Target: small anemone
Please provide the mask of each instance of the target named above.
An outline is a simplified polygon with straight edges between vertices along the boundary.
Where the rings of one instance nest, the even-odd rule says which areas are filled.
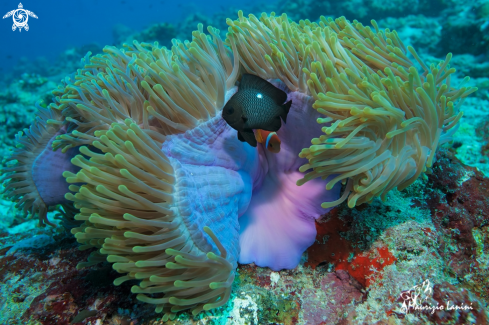
[[[47,218],[47,214],[49,207],[61,203],[54,200],[48,195],[44,195],[43,190],[51,184],[46,184],[45,170],[36,167],[36,164],[42,164],[41,160],[46,149],[50,150],[52,142],[62,130],[62,122],[63,118],[60,112],[51,108],[44,108],[37,104],[38,111],[36,121],[31,125],[29,129],[25,128],[23,133],[19,132],[16,136],[17,147],[7,161],[7,167],[2,169],[2,173],[9,173],[2,180],[5,184],[4,194],[6,198],[16,202],[16,208],[20,208],[25,214],[36,215],[39,217],[39,224],[42,225],[46,224],[54,226]],[[59,159],[60,162],[65,159]]]

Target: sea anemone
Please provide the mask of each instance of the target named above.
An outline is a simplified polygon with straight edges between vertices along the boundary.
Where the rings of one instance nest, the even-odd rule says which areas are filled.
[[[372,22],[374,29],[344,18],[293,22],[284,15],[243,16],[241,11],[237,21],[228,20],[229,32],[223,42],[217,30],[209,26],[207,36],[200,24],[191,42],[174,40],[172,50],[145,43],[124,44],[124,50],[106,46],[103,54],[85,58],[85,66],[55,91],[55,102],[41,112],[36,124],[18,141],[23,147],[12,158],[16,165],[6,170],[13,172],[7,185],[11,198],[45,220],[47,206],[71,201],[78,212],[73,219],[81,224],[71,230],[83,249],[96,248],[87,262],[80,263],[79,268],[108,260],[122,276],[114,281],[116,285],[128,280],[141,280],[132,290],[140,300],[156,305],[156,310],[171,318],[180,310],[191,309],[193,314],[223,305],[229,298],[237,262],[257,264],[277,270],[296,267],[302,254],[314,241],[316,233],[314,220],[333,206],[347,199],[350,207],[382,197],[393,188],[402,189],[409,185],[422,173],[429,173],[438,146],[450,139],[461,116],[457,111],[463,101],[475,88],[453,88],[449,77],[455,70],[449,67],[450,55],[437,65],[426,66],[411,47],[405,48],[395,31],[381,30]],[[244,73],[254,74],[269,81],[286,92],[292,104],[287,121],[276,134],[281,141],[279,153],[270,152],[260,144],[256,149],[237,140],[236,133],[221,119],[220,110],[237,89],[235,85]],[[55,177],[64,176],[69,186],[61,195],[31,176],[36,170]],[[411,54],[424,72],[420,74],[407,52]],[[36,161],[43,153],[53,158]],[[340,198],[341,180],[346,189]]]
[[[47,214],[49,207],[53,208],[60,203],[64,210],[70,209],[63,198],[68,189],[68,185],[64,180],[60,172],[56,173],[46,173],[45,167],[49,166],[50,170],[69,171],[75,172],[80,169],[69,162],[66,156],[72,156],[78,152],[78,148],[74,148],[65,153],[51,151],[51,146],[56,137],[66,132],[67,125],[63,125],[61,112],[50,108],[42,107],[38,102],[37,106],[38,110],[36,120],[28,129],[24,129],[24,135],[20,131],[16,136],[17,147],[8,159],[15,164],[2,170],[3,173],[11,173],[1,180],[6,181],[10,180],[4,189],[5,197],[17,202],[16,207],[21,208],[25,214],[38,215],[40,225],[47,224],[54,226],[47,218]]]

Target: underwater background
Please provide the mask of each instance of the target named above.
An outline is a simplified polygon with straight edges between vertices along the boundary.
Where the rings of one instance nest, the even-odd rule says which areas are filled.
[[[192,316],[189,312],[179,313],[176,319],[164,322],[154,308],[135,299],[130,285],[112,286],[117,274],[108,263],[77,270],[76,264],[87,257],[86,251],[79,251],[76,239],[62,227],[58,211],[49,211],[47,219],[58,227],[39,227],[37,218],[25,215],[5,198],[0,198],[0,324],[325,324],[489,324],[489,0],[391,0],[271,1],[249,0],[169,1],[92,0],[88,1],[25,1],[22,6],[37,16],[28,18],[29,30],[12,30],[13,20],[10,16],[0,21],[0,156],[2,169],[15,146],[15,135],[31,125],[37,111],[36,102],[53,103],[52,90],[57,88],[63,78],[83,67],[82,58],[88,53],[99,54],[107,44],[119,47],[134,40],[172,47],[172,39],[188,40],[199,23],[218,28],[224,40],[228,26],[225,19],[237,19],[239,10],[258,17],[264,12],[285,13],[292,21],[309,20],[314,23],[322,16],[335,18],[343,16],[370,26],[374,18],[379,27],[396,30],[405,45],[412,45],[424,62],[436,64],[450,52],[454,55],[449,65],[457,70],[452,77],[453,84],[479,88],[459,107],[464,114],[452,141],[442,146],[438,151],[432,174],[423,176],[403,191],[391,190],[385,203],[375,198],[372,204],[349,208],[344,202],[316,221],[317,236],[315,242],[304,254],[298,267],[290,270],[274,271],[251,264],[239,265],[230,300],[224,306]],[[425,309],[405,311],[402,305],[410,302],[405,293],[424,302]],[[0,0],[0,16],[19,8],[19,1]],[[440,306],[460,306],[450,310],[432,310],[425,306]]]

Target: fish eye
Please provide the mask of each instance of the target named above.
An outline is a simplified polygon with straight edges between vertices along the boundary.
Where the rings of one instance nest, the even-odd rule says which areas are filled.
[[[260,93],[259,93],[255,96],[260,99],[264,96]]]
[[[227,110],[228,115],[229,114],[233,114],[234,112],[234,108],[233,107],[229,107]]]

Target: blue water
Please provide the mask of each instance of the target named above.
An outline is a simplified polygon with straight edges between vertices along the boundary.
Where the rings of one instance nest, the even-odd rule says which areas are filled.
[[[143,0],[137,1],[123,0],[56,1],[52,0],[44,1],[22,0],[23,9],[34,12],[39,18],[28,17],[29,31],[12,31],[13,20],[11,16],[0,20],[0,74],[9,72],[22,56],[31,60],[40,57],[44,57],[51,61],[68,48],[77,47],[92,43],[96,43],[102,46],[113,44],[113,25],[122,24],[138,32],[154,23],[169,23],[176,24],[193,12],[197,12],[210,16],[230,6],[240,7],[247,6],[258,2],[254,0],[172,1],[168,0]],[[8,12],[18,8],[20,0],[0,0],[0,18]]]

